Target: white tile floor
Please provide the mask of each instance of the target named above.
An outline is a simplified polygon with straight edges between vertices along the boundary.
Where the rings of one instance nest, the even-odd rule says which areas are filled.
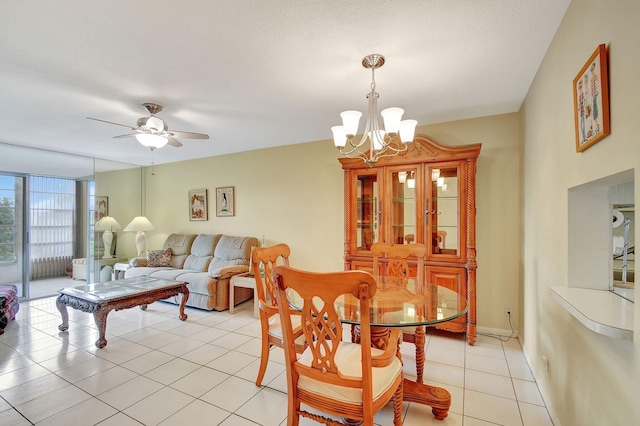
[[[185,323],[177,319],[178,306],[160,302],[153,303],[146,312],[136,308],[109,313],[107,327],[108,346],[99,350],[93,345],[98,336],[92,315],[69,309],[70,329],[66,332],[57,331],[61,321],[54,297],[22,302],[16,321],[11,322],[0,339],[0,425],[158,425],[206,424],[211,425],[286,425],[286,386],[282,350],[274,347],[262,387],[256,387],[254,383],[259,363],[260,345],[259,320],[253,319],[252,301],[240,305],[234,314],[187,309],[188,319]],[[513,339],[505,343],[493,338],[479,336],[475,346],[468,346],[460,335],[445,336],[430,333],[427,339],[425,377],[427,382],[446,388],[453,395],[449,417],[442,421],[434,420],[430,407],[404,403],[404,425],[483,425],[553,425],[517,340]],[[414,346],[402,344],[406,376],[415,376]],[[377,424],[390,426],[393,415],[388,407],[376,416]],[[302,419],[301,425],[316,424]]]

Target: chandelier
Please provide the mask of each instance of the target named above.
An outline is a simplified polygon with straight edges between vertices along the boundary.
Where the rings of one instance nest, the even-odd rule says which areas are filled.
[[[335,126],[331,128],[335,145],[343,155],[352,158],[360,158],[366,163],[371,166],[381,158],[394,156],[406,151],[413,140],[417,120],[401,120],[404,110],[396,107],[388,108],[381,111],[384,122],[384,131],[378,123],[377,102],[379,95],[376,91],[375,76],[375,69],[382,67],[386,60],[381,54],[372,54],[363,58],[362,63],[365,68],[371,69],[371,92],[367,95],[368,103],[368,112],[366,124],[361,138],[359,142],[354,141],[362,112],[350,110],[340,113],[343,124],[342,126]],[[398,143],[398,134],[401,143]]]

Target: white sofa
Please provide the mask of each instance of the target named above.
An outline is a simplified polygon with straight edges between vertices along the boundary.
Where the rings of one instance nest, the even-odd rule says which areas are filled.
[[[163,256],[159,263],[148,264],[149,259],[153,260],[155,256],[133,259],[129,262],[132,267],[125,272],[125,278],[147,275],[153,277],[184,281],[188,282],[189,295],[187,306],[210,310],[226,310],[229,306],[229,281],[232,276],[249,271],[249,263],[252,247],[258,247],[258,238],[229,236],[220,234],[170,234],[163,245],[162,253],[153,250],[150,254]],[[249,299],[254,295],[252,289],[238,288],[235,294],[234,305]],[[179,304],[182,296],[180,295],[168,300]],[[165,253],[169,259],[166,263],[164,257]],[[160,264],[164,266],[153,266]]]

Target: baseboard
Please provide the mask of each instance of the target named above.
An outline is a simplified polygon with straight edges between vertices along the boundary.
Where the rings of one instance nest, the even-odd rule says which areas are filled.
[[[480,335],[484,334],[489,335],[505,337],[509,337],[510,336],[516,338],[518,337],[518,332],[506,329],[493,328],[487,327],[483,327],[477,326],[477,334]]]

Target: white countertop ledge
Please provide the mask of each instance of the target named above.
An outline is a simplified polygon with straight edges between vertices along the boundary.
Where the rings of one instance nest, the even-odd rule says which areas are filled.
[[[555,299],[581,323],[590,330],[610,337],[620,339],[633,340],[634,324],[634,303],[610,291],[570,287],[550,287],[551,292]]]

